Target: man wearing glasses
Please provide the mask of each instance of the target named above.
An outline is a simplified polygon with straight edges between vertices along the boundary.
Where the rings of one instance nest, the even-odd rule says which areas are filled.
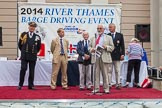
[[[92,55],[91,59],[91,63],[95,64],[95,68],[94,71],[95,76],[94,80],[95,86],[92,92],[95,93],[100,92],[100,85],[99,81],[100,77],[100,71],[101,71],[103,79],[103,85],[104,93],[109,94],[110,90],[109,92],[109,83],[108,74],[111,74],[111,71],[110,71],[112,63],[111,54],[112,50],[113,52],[114,46],[113,41],[111,37],[106,35],[105,33],[104,35],[104,30],[105,30],[103,26],[104,25],[99,24],[97,27],[97,35],[95,37],[91,38],[90,44],[90,48],[89,49]],[[96,44],[97,46],[101,46],[102,50],[101,54],[100,56],[96,56],[96,52],[97,52],[96,48]]]

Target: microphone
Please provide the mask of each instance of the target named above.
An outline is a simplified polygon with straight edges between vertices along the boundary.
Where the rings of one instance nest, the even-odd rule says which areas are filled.
[[[95,38],[97,38],[97,33],[95,33]]]

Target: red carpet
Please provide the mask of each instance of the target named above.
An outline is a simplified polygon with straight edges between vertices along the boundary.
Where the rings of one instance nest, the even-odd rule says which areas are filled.
[[[150,89],[134,88],[122,88],[121,90],[117,90],[114,88],[113,87],[110,91],[110,94],[103,94],[102,96],[96,95],[92,95],[90,96],[86,94],[92,92],[87,90],[81,91],[79,89],[79,87],[69,87],[72,89],[68,90],[62,90],[62,88],[61,87],[57,87],[57,90],[51,90],[49,86],[36,86],[37,90],[28,90],[27,87],[23,87],[22,90],[18,90],[16,89],[18,88],[9,86],[10,87],[3,86],[5,87],[0,87],[0,99],[158,99],[162,98],[162,92],[154,89]]]

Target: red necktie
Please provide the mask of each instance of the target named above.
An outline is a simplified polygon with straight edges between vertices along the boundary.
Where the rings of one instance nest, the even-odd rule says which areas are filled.
[[[101,35],[99,35],[96,41],[96,45],[99,44],[100,39]]]

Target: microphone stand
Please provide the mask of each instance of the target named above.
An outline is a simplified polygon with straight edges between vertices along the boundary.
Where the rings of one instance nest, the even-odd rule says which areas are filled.
[[[48,56],[48,60],[50,60],[50,57],[51,51],[49,50],[47,51],[49,55]]]
[[[88,93],[86,94],[90,96],[93,95],[100,95],[100,96],[104,94],[102,93],[96,93],[95,90],[96,84],[95,85],[96,79],[96,58],[97,54],[96,53],[96,48],[94,53],[95,59],[95,63],[92,64],[92,69],[91,67],[92,71],[91,71],[93,74],[93,91],[95,92],[90,93]],[[96,44],[97,34],[95,32],[95,46]],[[99,84],[100,86],[100,81]],[[99,77],[100,77],[100,76],[99,75]]]

